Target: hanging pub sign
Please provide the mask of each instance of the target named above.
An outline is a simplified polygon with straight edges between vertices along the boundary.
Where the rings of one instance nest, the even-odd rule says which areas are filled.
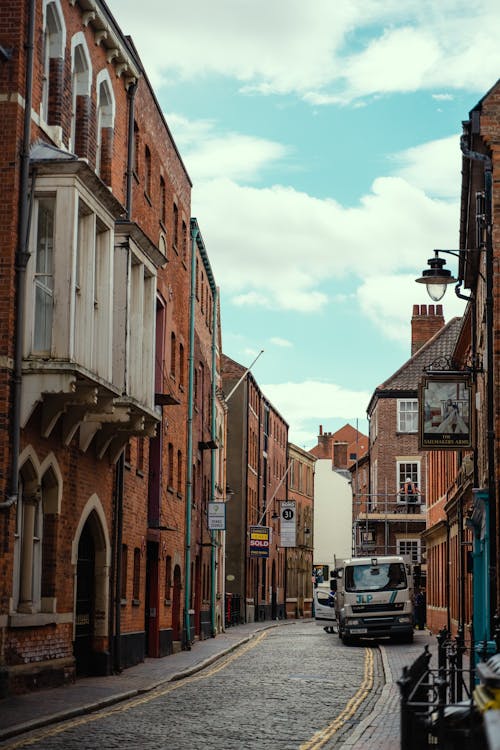
[[[419,449],[424,450],[459,450],[473,447],[472,422],[472,387],[469,375],[443,375],[428,376],[423,379],[420,386],[419,405]]]
[[[270,537],[270,528],[262,526],[250,526],[250,536],[249,549],[250,557],[256,557],[267,558],[269,557]]]
[[[292,500],[281,501],[280,514],[280,545],[283,547],[296,547],[296,503]]]

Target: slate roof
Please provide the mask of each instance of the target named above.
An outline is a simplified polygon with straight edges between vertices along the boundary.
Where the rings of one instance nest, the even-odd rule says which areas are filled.
[[[390,377],[375,389],[367,410],[369,414],[377,397],[384,397],[385,392],[401,391],[407,393],[412,390],[416,394],[426,367],[439,358],[453,355],[463,322],[463,317],[454,317],[445,325]]]

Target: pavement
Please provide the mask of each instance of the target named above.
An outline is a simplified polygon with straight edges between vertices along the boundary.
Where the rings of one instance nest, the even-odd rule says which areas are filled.
[[[247,642],[262,630],[286,625],[288,621],[276,622],[248,623],[231,627],[214,638],[195,642],[191,649],[158,659],[148,658],[142,663],[111,676],[80,678],[73,684],[32,693],[5,698],[0,701],[0,742],[29,731],[80,715],[89,713],[149,691],[167,682],[184,678],[202,669]],[[385,683],[381,694],[369,715],[365,716],[349,735],[344,737],[341,747],[347,750],[400,750],[400,708],[397,681],[401,676],[404,666],[411,664],[427,644],[433,656],[430,666],[437,666],[437,638],[425,630],[416,632],[413,644],[402,646],[380,644],[385,676]]]

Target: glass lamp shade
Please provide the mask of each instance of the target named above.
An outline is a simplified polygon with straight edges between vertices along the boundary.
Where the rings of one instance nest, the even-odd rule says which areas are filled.
[[[441,300],[446,292],[447,284],[427,283],[426,286],[427,292],[430,298],[435,302],[437,302]]]

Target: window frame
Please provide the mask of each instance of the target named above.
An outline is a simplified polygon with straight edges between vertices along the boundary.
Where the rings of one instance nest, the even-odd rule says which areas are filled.
[[[412,434],[418,432],[418,398],[405,398],[397,399],[397,432],[404,434]],[[414,408],[406,409],[407,405],[411,405]],[[409,421],[412,423],[409,429],[407,423]]]

